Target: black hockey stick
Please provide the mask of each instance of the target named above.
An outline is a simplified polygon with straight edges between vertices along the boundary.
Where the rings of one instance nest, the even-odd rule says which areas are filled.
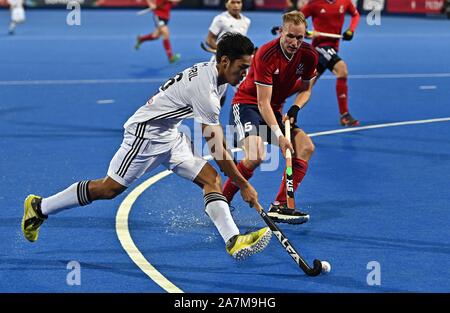
[[[216,49],[211,48],[207,43],[201,42],[200,45],[203,50],[210,53],[214,53],[214,54],[216,53]]]
[[[309,276],[317,276],[321,273],[322,269],[322,262],[318,259],[313,260],[313,268],[310,267],[302,257],[295,249],[291,244],[288,239],[265,212],[258,202],[255,207],[267,225],[272,231],[277,238],[280,243],[294,260],[305,273]]]

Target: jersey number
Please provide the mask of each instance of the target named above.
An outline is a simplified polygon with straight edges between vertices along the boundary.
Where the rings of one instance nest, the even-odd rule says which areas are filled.
[[[182,79],[183,75],[182,71],[181,73],[176,74],[173,78],[171,78],[166,82],[159,88],[160,91],[164,91],[166,90],[172,85],[176,82],[180,81]]]

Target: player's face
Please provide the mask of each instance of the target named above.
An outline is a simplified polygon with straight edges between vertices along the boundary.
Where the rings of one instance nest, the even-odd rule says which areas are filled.
[[[251,56],[249,55],[244,55],[242,57],[231,62],[228,60],[224,66],[224,72],[226,80],[228,83],[234,86],[238,84],[245,76],[250,65],[251,61]]]
[[[227,9],[230,14],[235,17],[239,16],[239,15],[242,10],[242,0],[229,0],[226,4]]]
[[[280,42],[283,49],[287,54],[291,55],[295,54],[301,45],[304,39],[306,32],[306,28],[304,24],[296,25],[292,23],[286,23],[282,28],[281,36],[281,40]]]

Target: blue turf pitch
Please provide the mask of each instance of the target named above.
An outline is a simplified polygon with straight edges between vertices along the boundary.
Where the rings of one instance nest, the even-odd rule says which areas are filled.
[[[122,124],[169,77],[194,63],[210,59],[198,46],[205,36],[214,11],[174,11],[171,26],[173,49],[183,55],[180,63],[168,65],[161,42],[144,43],[138,52],[133,49],[135,35],[151,32],[153,24],[150,16],[137,16],[133,10],[82,10],[82,26],[66,26],[66,10],[32,10],[27,13],[27,23],[19,26],[15,36],[6,35],[9,11],[0,10],[0,292],[165,292],[128,257],[117,238],[115,218],[118,207],[138,182],[118,198],[67,211],[51,218],[44,224],[38,242],[31,244],[23,238],[20,228],[23,200],[30,193],[49,196],[79,180],[104,177],[111,158],[122,141]],[[316,148],[308,173],[297,194],[297,202],[311,214],[311,222],[301,226],[280,225],[288,237],[309,262],[314,258],[326,259],[333,265],[330,275],[309,278],[302,273],[274,238],[266,251],[244,262],[236,262],[225,253],[223,242],[204,212],[201,190],[172,174],[153,185],[140,196],[133,206],[129,218],[130,233],[140,251],[154,267],[176,286],[187,292],[450,292],[450,121],[389,127],[313,137]],[[363,16],[353,42],[342,42],[340,54],[349,66],[350,109],[361,120],[362,126],[450,117],[450,27],[449,20],[382,16],[382,26],[368,26]],[[310,104],[300,113],[300,124],[308,134],[339,128],[334,79],[328,73],[316,84]],[[277,192],[282,170],[281,166],[275,171],[257,172],[252,180],[264,205],[268,206]],[[268,30],[279,22],[279,13],[248,13],[253,22],[249,35],[258,46],[273,38]],[[233,214],[242,231],[264,225],[260,217],[237,197]],[[69,261],[78,261],[81,267],[81,286],[69,286],[66,281]],[[368,286],[369,261],[379,262],[381,269],[381,286]],[[228,121],[228,103],[224,109],[222,122]],[[102,104],[98,100],[113,100]]]

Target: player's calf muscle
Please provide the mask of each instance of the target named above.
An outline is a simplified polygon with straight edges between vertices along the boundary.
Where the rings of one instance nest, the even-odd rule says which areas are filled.
[[[197,185],[199,185],[203,190],[204,188],[205,193],[214,192],[221,192],[221,178],[215,170],[208,164],[206,164],[197,176],[194,181]]]
[[[89,185],[89,192],[91,200],[108,199],[112,199],[122,193],[126,188],[112,180],[112,179],[108,177],[102,179],[92,180]]]

